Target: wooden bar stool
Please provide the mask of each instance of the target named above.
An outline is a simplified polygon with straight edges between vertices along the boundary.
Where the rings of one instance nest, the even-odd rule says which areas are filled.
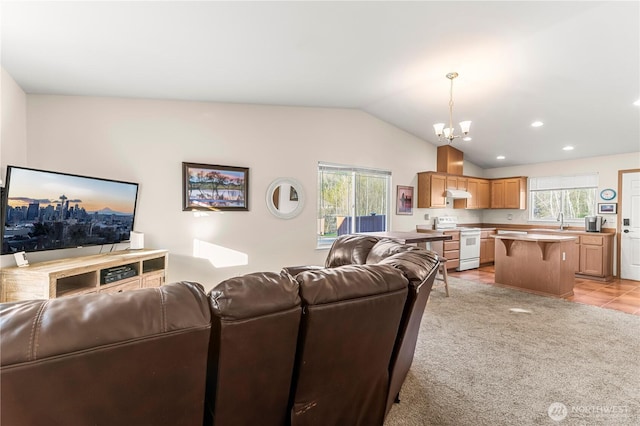
[[[438,271],[435,278],[436,281],[441,281],[444,283],[445,293],[446,297],[449,297],[448,282],[447,268],[446,265],[447,259],[443,257],[439,257],[440,261],[440,264],[438,268]]]

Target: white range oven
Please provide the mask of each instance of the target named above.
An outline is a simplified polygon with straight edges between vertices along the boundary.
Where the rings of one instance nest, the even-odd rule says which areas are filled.
[[[480,264],[480,247],[481,229],[470,227],[458,227],[457,217],[453,216],[441,216],[435,218],[435,229],[440,231],[451,230],[460,230],[459,266],[455,270],[461,271],[478,268]]]

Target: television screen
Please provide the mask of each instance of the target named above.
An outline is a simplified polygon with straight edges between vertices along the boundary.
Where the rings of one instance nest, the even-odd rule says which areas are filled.
[[[3,221],[2,255],[24,251],[28,252],[118,243],[128,241],[133,228],[138,188],[138,184],[127,182],[12,166],[8,166],[2,215]]]

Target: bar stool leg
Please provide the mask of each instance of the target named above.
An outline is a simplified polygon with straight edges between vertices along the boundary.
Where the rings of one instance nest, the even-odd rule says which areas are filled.
[[[445,289],[445,293],[446,297],[449,297],[448,282],[448,277],[447,272],[446,263],[443,263],[440,265],[443,278],[444,285]]]

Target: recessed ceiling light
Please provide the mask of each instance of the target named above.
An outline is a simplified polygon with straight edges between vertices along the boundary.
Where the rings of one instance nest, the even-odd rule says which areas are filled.
[[[504,160],[506,157],[502,155],[500,155],[495,158],[498,160]]]
[[[535,121],[530,125],[533,127],[539,127],[543,126],[544,123],[540,121]]]
[[[566,151],[570,151],[574,149],[574,147],[572,146],[566,146],[562,148],[562,149]]]
[[[634,103],[635,106],[640,106],[640,99],[636,101]]]
[[[473,138],[466,136],[468,137],[464,137],[463,140],[464,141],[471,141],[472,139]]]

